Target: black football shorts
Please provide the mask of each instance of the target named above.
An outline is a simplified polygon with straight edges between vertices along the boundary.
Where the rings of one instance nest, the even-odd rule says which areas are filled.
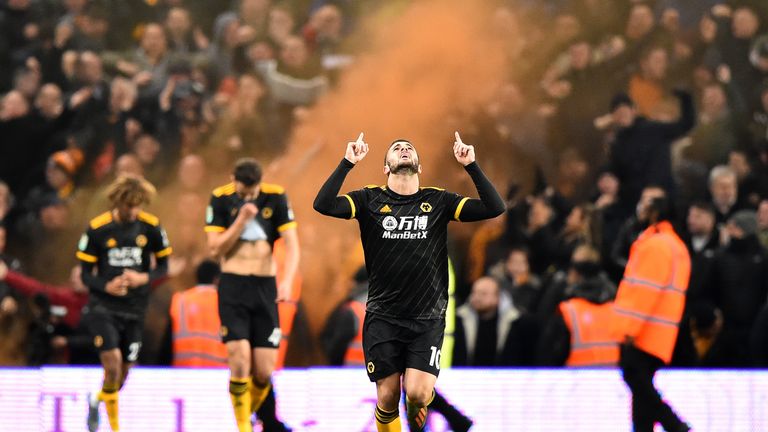
[[[445,325],[445,319],[420,320],[412,319],[399,319],[367,312],[363,328],[363,346],[368,377],[373,382],[386,377],[394,373],[403,373],[406,368],[417,369],[438,376],[440,368],[440,351],[443,341]]]
[[[83,319],[87,328],[93,339],[93,345],[100,352],[106,351],[119,348],[124,362],[135,363],[138,359],[142,344],[143,326],[143,319],[133,319],[114,314],[104,310],[98,310],[90,309],[85,314]]]
[[[221,324],[221,335],[224,342],[244,339],[249,341],[252,347],[278,348],[281,337],[277,305],[275,301],[277,293],[277,285],[274,277],[268,276],[239,275],[227,273],[222,273],[220,279],[218,293]]]

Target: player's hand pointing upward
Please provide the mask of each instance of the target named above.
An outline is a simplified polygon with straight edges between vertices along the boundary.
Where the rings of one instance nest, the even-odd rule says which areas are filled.
[[[453,148],[454,154],[458,162],[465,166],[475,161],[475,154],[473,145],[468,145],[463,142],[458,132],[455,132],[455,140]]]
[[[345,158],[352,163],[355,164],[364,158],[368,152],[368,144],[363,141],[364,133],[361,132],[359,136],[356,141],[348,143],[345,155]]]

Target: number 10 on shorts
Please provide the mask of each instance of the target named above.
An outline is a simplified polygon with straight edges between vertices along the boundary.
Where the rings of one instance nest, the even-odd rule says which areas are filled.
[[[429,366],[434,367],[438,370],[440,370],[440,361],[441,351],[435,346],[431,346],[430,348],[431,350],[431,354],[429,364]]]

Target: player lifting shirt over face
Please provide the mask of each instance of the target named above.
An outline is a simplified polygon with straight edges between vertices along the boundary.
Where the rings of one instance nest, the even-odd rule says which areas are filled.
[[[396,140],[388,148],[383,169],[387,179],[386,186],[368,187],[337,196],[347,174],[369,151],[361,133],[357,141],[348,143],[345,156],[318,193],[313,206],[317,211],[328,216],[358,220],[369,279],[369,292],[363,329],[363,346],[369,379],[377,384],[376,424],[379,431],[400,431],[399,410],[401,375],[407,399],[408,417],[423,429],[438,373],[448,297],[447,224],[451,221],[476,221],[495,217],[504,212],[504,202],[475,162],[474,147],[464,143],[456,132],[453,153],[475,183],[480,199],[472,199],[438,188],[420,187],[419,178],[422,169],[416,149],[412,143],[403,139]]]
[[[299,261],[298,238],[293,214],[283,188],[274,184],[261,183],[262,171],[257,161],[251,158],[243,158],[236,163],[231,182],[214,190],[207,211],[205,228],[211,253],[220,259],[222,271],[219,286],[219,312],[222,324],[221,335],[227,347],[230,370],[230,395],[239,431],[252,431],[251,414],[259,408],[271,389],[270,378],[274,368],[281,335],[276,301],[288,301]],[[284,276],[279,283],[275,280],[272,253],[272,245],[281,236],[285,241],[286,259]]]

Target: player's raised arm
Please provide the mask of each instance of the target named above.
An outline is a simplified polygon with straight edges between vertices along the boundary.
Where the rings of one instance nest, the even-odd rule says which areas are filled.
[[[493,218],[503,213],[505,209],[505,203],[492,184],[482,171],[475,160],[475,153],[474,146],[468,145],[463,142],[458,132],[455,132],[455,140],[453,148],[454,155],[459,163],[461,163],[472,179],[478,191],[479,199],[473,199],[465,198],[458,204],[455,213],[455,220],[468,222]]]
[[[351,197],[347,195],[337,196],[347,174],[354,166],[358,162],[365,158],[368,152],[368,144],[363,141],[364,134],[361,132],[356,141],[349,142],[346,149],[345,156],[335,170],[323,185],[314,201],[313,206],[315,210],[322,214],[333,217],[350,219],[355,217],[355,206]]]

